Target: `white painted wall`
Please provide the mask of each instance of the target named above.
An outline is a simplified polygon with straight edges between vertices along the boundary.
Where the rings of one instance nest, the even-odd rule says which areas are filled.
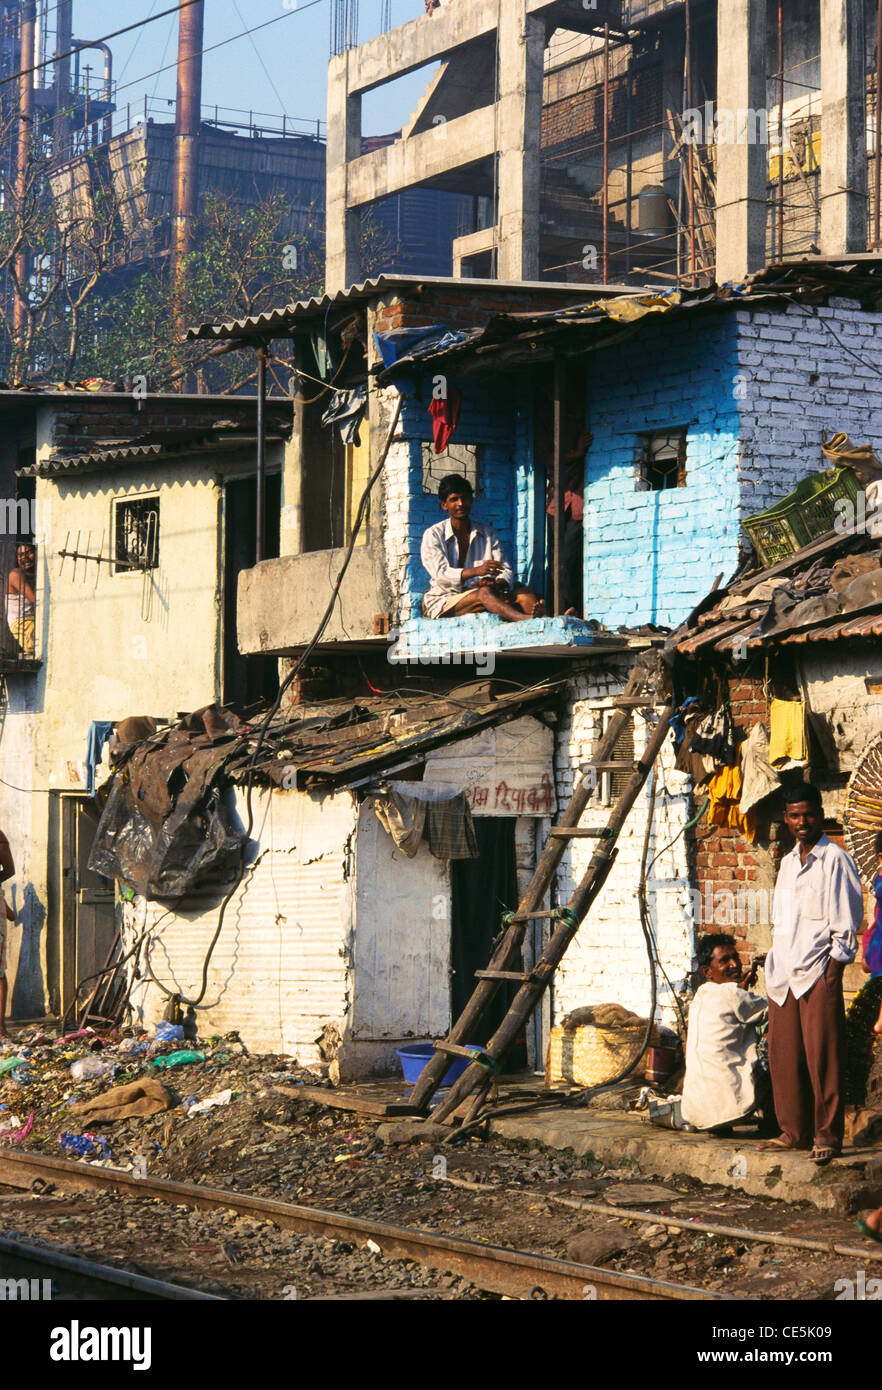
[[[618,841],[618,857],[605,886],[579,930],[553,981],[553,1020],[556,1024],[569,1011],[582,1005],[616,1002],[645,1018],[650,1002],[650,970],[640,923],[637,893],[649,805],[649,782],[632,810]],[[685,836],[679,834],[690,815],[691,798],[689,777],[673,769],[673,747],[668,740],[657,763],[656,801],[650,831],[648,862],[662,850],[648,877],[648,901],[661,963],[679,997],[687,994],[696,931],[692,921]],[[627,673],[622,668],[598,668],[572,682],[568,714],[561,729],[557,753],[558,789],[562,808],[570,797],[579,765],[586,762],[600,736],[604,711],[611,709],[611,698],[622,691]],[[575,840],[567,851],[558,872],[557,903],[566,904],[588,866],[594,846],[592,841]],[[657,1020],[673,1028],[678,1020],[670,988],[660,974]],[[600,828],[607,820],[610,811],[594,797],[580,823]],[[635,752],[637,756],[649,735],[644,721],[635,719]]]
[[[354,904],[351,845],[358,817],[350,793],[318,799],[302,792],[254,790],[254,856],[226,912],[223,928],[209,965],[208,989],[197,1014],[201,1035],[237,1030],[251,1051],[294,1054],[305,1064],[334,1059],[347,1027]],[[182,900],[168,916],[162,904],[141,902],[127,913],[126,950],[145,924],[152,929],[146,956],[157,979],[168,989],[192,999],[200,992],[204,958],[217,925],[219,901],[217,893],[208,898],[197,896]],[[133,984],[131,997],[138,1019],[148,1027],[162,1016],[168,997],[147,977]],[[236,788],[235,812],[244,824],[246,813],[244,792]]]

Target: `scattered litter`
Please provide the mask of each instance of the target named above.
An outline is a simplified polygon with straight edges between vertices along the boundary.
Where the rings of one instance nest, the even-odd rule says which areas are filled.
[[[184,1039],[184,1029],[182,1025],[173,1024],[165,1020],[162,1020],[156,1023],[155,1032],[155,1040],[159,1042],[182,1042]]]
[[[206,1060],[206,1052],[200,1051],[184,1050],[154,1058],[148,1065],[152,1069],[168,1069],[192,1063],[202,1062]]]
[[[84,1080],[99,1079],[105,1076],[111,1069],[111,1064],[96,1057],[88,1057],[77,1060],[73,1063],[70,1070],[73,1080],[78,1082]]]
[[[93,1153],[97,1150],[103,1160],[109,1160],[113,1157],[110,1145],[106,1138],[90,1133],[84,1133],[80,1135],[69,1133],[64,1133],[59,1136],[59,1143],[64,1151],[73,1153],[77,1156],[83,1158],[91,1157]]]
[[[18,1130],[6,1133],[3,1137],[6,1142],[15,1143],[20,1142],[30,1134],[33,1128],[35,1119],[35,1112],[31,1111],[28,1119],[24,1126]]]
[[[17,1055],[5,1058],[0,1063],[0,1076],[7,1075],[17,1067],[23,1064],[26,1059],[22,1056]]]
[[[193,1098],[194,1103],[188,1107],[188,1118],[205,1113],[217,1107],[226,1105],[232,1100],[232,1089],[226,1089],[198,1102]]]
[[[0,1135],[6,1135],[8,1131],[21,1128],[23,1122],[17,1114],[11,1112],[8,1114],[4,1114],[0,1120]]]
[[[379,1245],[370,1238],[366,1243],[366,1249],[374,1254],[380,1254],[382,1253],[380,1245]]]

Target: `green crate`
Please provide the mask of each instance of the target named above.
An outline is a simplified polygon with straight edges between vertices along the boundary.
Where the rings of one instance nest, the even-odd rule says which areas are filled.
[[[770,508],[745,520],[743,524],[762,566],[768,567],[789,556],[833,529],[836,521],[836,503],[846,498],[856,505],[859,483],[851,468],[839,467],[813,474],[801,481],[795,490]]]

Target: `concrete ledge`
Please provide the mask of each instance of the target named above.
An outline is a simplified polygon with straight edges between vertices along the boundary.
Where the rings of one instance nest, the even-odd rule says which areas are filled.
[[[817,1168],[804,1153],[759,1153],[754,1132],[747,1130],[745,1138],[720,1139],[698,1134],[681,1133],[651,1126],[644,1117],[620,1111],[559,1109],[491,1119],[491,1132],[505,1138],[537,1141],[552,1148],[571,1149],[578,1155],[592,1154],[608,1166],[630,1160],[640,1167],[641,1174],[669,1180],[681,1175],[728,1187],[752,1196],[776,1198],[788,1202],[807,1202],[824,1211],[844,1215],[882,1203],[882,1148],[846,1149],[842,1157],[825,1168]]]
[[[390,651],[390,662],[397,664],[481,664],[481,658],[501,652],[541,653],[547,649],[573,649],[590,648],[597,645],[595,630],[584,620],[565,617],[545,617],[508,624],[492,614],[437,619],[411,618],[389,635],[394,644]]]

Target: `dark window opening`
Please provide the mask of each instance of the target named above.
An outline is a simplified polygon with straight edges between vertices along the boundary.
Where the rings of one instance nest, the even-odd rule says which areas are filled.
[[[237,630],[237,594],[239,574],[256,563],[256,478],[229,480],[225,485],[224,603],[223,677],[223,701],[236,703],[244,707],[260,700],[272,701],[278,691],[278,660],[272,657],[244,656],[239,652]],[[280,548],[281,474],[273,473],[266,476],[265,511],[265,559],[278,558]]]
[[[658,431],[645,435],[641,459],[642,478],[649,490],[662,490],[686,486],[686,427],[677,427],[669,430]]]
[[[154,569],[158,567],[159,545],[159,498],[154,496],[117,501],[114,505],[115,573]]]

